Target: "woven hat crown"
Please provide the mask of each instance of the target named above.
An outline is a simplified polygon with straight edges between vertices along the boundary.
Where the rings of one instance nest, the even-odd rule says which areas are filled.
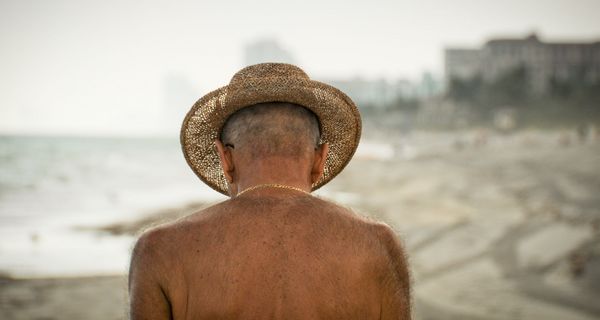
[[[238,86],[243,85],[256,79],[280,78],[309,80],[308,75],[301,69],[293,65],[280,63],[264,63],[246,67],[237,72],[232,78],[230,82],[230,86]]]

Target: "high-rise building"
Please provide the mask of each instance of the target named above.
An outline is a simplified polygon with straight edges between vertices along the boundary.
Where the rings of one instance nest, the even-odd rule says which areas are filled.
[[[198,98],[198,93],[193,84],[188,78],[180,74],[172,73],[165,76],[162,81],[163,97],[163,107],[161,116],[160,131],[169,135],[175,135],[179,134],[179,130],[182,122],[185,116],[188,111]]]
[[[267,62],[272,62],[295,63],[291,53],[280,45],[279,42],[274,39],[263,39],[261,40],[255,41],[246,45],[244,49],[244,61],[245,65],[250,65]]]
[[[600,81],[600,41],[592,42],[541,42],[534,33],[523,39],[493,39],[485,43],[483,47],[474,49],[462,48],[446,48],[445,53],[445,73],[447,82],[454,78],[462,80],[479,76],[485,81],[492,81],[504,74],[519,67],[523,67],[528,77],[529,84],[534,93],[547,93],[551,81],[578,81],[582,83],[592,83]]]

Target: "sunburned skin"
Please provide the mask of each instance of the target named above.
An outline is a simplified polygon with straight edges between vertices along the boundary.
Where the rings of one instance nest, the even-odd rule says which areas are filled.
[[[248,107],[233,115],[226,124],[221,140],[215,141],[223,174],[228,184],[230,199],[176,222],[150,230],[141,236],[133,250],[129,281],[131,319],[410,319],[410,290],[406,260],[398,240],[389,227],[357,216],[347,209],[308,194],[312,187],[323,175],[329,148],[327,143],[319,144],[319,125],[315,116],[300,106],[287,103],[268,103]]]
[[[155,228],[144,233],[136,244],[132,257],[130,279],[131,319],[410,319],[410,299],[409,278],[405,256],[396,236],[388,226],[358,216],[347,209],[319,198],[290,189],[265,188],[250,191],[173,223]]]

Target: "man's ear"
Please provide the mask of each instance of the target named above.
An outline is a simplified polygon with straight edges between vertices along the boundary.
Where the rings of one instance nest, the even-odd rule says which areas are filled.
[[[315,155],[311,172],[311,185],[318,181],[321,177],[324,171],[325,161],[326,163],[327,156],[329,149],[329,145],[325,143],[315,149]]]
[[[225,177],[229,183],[233,183],[233,174],[235,170],[231,150],[227,147],[219,140],[215,140],[215,145],[217,149],[219,156],[221,164]]]

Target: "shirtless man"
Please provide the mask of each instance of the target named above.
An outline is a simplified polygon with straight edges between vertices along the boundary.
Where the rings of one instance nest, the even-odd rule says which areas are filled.
[[[270,102],[245,106],[228,117],[214,142],[230,199],[170,224],[157,227],[144,233],[139,239],[133,251],[129,277],[130,313],[132,319],[410,319],[410,293],[407,265],[400,243],[389,226],[362,218],[345,208],[309,194],[328,172],[325,168],[330,145],[322,142],[322,119],[306,108],[294,103]]]

